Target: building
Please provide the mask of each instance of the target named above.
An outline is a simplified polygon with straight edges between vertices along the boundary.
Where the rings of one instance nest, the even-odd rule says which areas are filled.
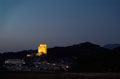
[[[46,55],[47,53],[47,45],[45,44],[40,44],[40,46],[38,46],[38,53],[33,54],[35,53],[29,54],[27,54],[27,57],[30,57],[36,55],[37,56]]]
[[[5,64],[9,64],[20,65],[25,64],[25,61],[20,59],[9,59],[4,61]]]
[[[38,48],[38,53],[35,55],[40,56],[43,54],[47,55],[45,54],[47,54],[47,45],[45,44],[40,44],[40,46]]]

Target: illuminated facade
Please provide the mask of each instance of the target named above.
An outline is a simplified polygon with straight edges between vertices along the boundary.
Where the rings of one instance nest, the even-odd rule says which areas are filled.
[[[37,56],[40,56],[44,54],[45,56],[47,53],[47,45],[45,44],[40,44],[40,46],[38,46],[38,53],[34,54]],[[27,57],[33,56],[33,54],[27,54]]]
[[[47,45],[45,44],[40,44],[40,46],[38,48],[38,53],[35,55],[40,56],[43,54],[47,55],[45,54],[47,54]]]

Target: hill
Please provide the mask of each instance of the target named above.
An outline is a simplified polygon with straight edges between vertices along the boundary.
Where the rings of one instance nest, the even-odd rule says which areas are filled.
[[[113,49],[116,48],[120,46],[120,44],[107,44],[102,47],[109,49]]]
[[[98,55],[109,51],[111,51],[107,49],[95,44],[89,42],[85,42],[83,43],[77,44],[70,46],[64,47],[60,47],[48,48],[47,53],[48,53],[47,56],[51,56],[58,57],[59,56],[60,57],[64,57],[69,56],[67,57],[72,56],[78,56],[76,57],[83,55]],[[21,59],[25,57],[26,57],[27,54],[36,53],[37,53],[37,50],[23,50],[25,51],[15,52],[6,52],[2,54],[1,55],[5,58],[17,58]]]
[[[104,53],[100,55],[86,55],[82,56],[75,60],[71,67],[70,71],[75,72],[120,72],[120,62],[119,64],[120,56],[120,47],[115,48],[114,50]]]
[[[82,43],[70,46],[64,47],[57,47],[48,49],[48,55],[61,56],[75,56],[88,55],[96,55],[104,53],[108,51],[109,51],[109,50],[102,47],[98,45],[88,42],[83,42],[85,43]]]

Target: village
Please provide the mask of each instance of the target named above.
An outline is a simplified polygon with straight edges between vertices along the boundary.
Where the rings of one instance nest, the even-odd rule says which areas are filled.
[[[23,71],[68,71],[69,68],[72,61],[68,58],[67,57],[65,58],[59,58],[61,59],[57,58],[55,59],[51,57],[46,58],[47,52],[47,45],[45,44],[40,44],[40,46],[38,46],[38,53],[27,54],[25,58],[21,59],[9,59],[5,60],[3,66],[9,70],[16,71],[16,70]]]

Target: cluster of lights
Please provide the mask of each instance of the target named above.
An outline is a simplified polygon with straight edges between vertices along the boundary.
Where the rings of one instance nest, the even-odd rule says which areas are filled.
[[[40,44],[40,46],[38,46],[38,53],[35,54],[36,56],[40,56],[44,54],[46,55],[47,53],[47,45],[45,44]],[[27,57],[33,56],[34,54],[27,54]]]

